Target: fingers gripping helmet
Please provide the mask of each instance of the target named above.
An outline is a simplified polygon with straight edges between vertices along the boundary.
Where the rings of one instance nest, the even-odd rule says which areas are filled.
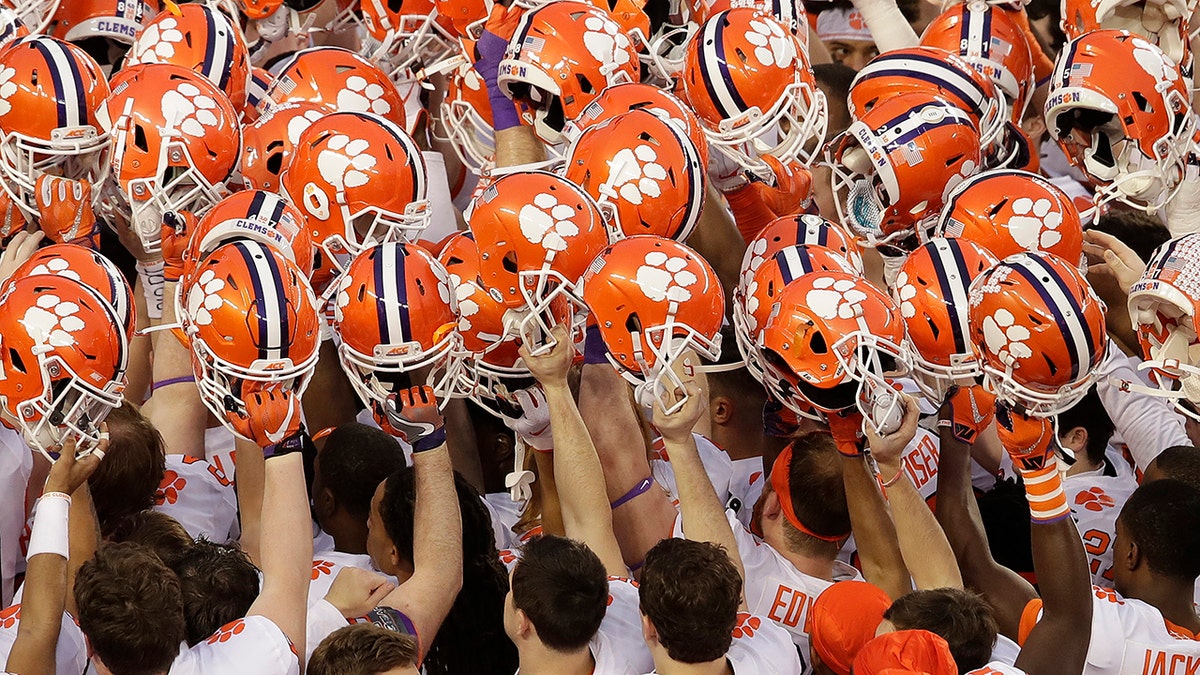
[[[263,191],[249,190],[236,193],[224,199],[207,212],[198,222],[183,253],[184,279],[188,279],[205,258],[222,245],[237,240],[256,241],[272,248],[275,253],[298,266],[306,278],[311,278],[314,264],[315,250],[303,216],[298,209],[281,196]]]
[[[133,228],[148,253],[160,250],[162,214],[167,211],[190,211],[199,215],[219,201],[227,192],[240,152],[241,134],[236,112],[226,96],[208,80],[193,71],[169,64],[144,64],[123,70],[112,80],[113,92],[98,114],[101,123],[112,137],[111,165],[113,175],[130,209]]]
[[[427,171],[424,158],[413,139],[402,129],[386,119],[366,113],[335,113],[313,123],[302,133],[280,182],[285,194],[304,213],[315,243],[323,247],[329,257],[344,253],[355,254],[374,244],[416,237],[428,226]]]
[[[979,174],[960,183],[951,194],[933,231],[935,236],[965,238],[986,249],[999,259],[1025,251],[1046,251],[1072,263],[1082,260],[1083,228],[1079,213],[1070,197],[1058,187],[1036,174],[1012,170],[996,170]]]
[[[474,201],[467,219],[480,255],[479,272],[483,286],[509,309],[505,314],[505,333],[518,336],[537,352],[550,337],[551,327],[565,320],[580,338],[588,308],[579,296],[577,284],[589,265],[609,242],[600,212],[590,197],[573,183],[556,175],[540,171],[507,174],[497,179]]]
[[[405,105],[394,85],[385,72],[376,65],[351,51],[335,47],[313,47],[296,53],[284,65],[269,90],[262,106],[264,112],[271,107],[284,103],[301,101],[324,104],[339,112],[359,112],[377,114],[404,129],[406,124]]]
[[[968,113],[938,97],[912,93],[880,101],[854,121],[847,130],[832,141],[826,151],[832,171],[832,186],[840,220],[848,225],[864,244],[872,246],[903,238],[939,212],[951,188],[980,169],[980,149],[977,130]]]
[[[1098,185],[1095,195],[1097,207],[1115,201],[1152,213],[1167,204],[1182,183],[1195,129],[1188,84],[1175,64],[1157,47],[1138,36],[1122,31],[1101,30],[1089,33],[1067,43],[1056,62],[1045,106],[1047,128],[1071,161]]]
[[[81,282],[64,276],[39,275],[14,279],[7,287],[0,301],[0,422],[19,431],[30,446],[53,460],[53,447],[71,437],[80,441],[80,448],[99,442],[99,425],[112,409],[121,405],[129,350],[128,340],[111,305]]]
[[[104,154],[109,144],[108,134],[97,119],[97,112],[109,94],[108,82],[96,62],[81,49],[71,44],[50,37],[34,36],[11,43],[0,52],[0,117],[0,169],[4,180],[0,182],[11,198],[29,214],[36,215],[35,185],[40,175],[47,174],[87,180],[96,186],[103,181],[107,168]]]
[[[827,104],[824,95],[816,86],[807,55],[787,29],[775,19],[750,8],[735,8],[712,16],[702,25],[689,44],[682,80],[685,97],[695,108],[710,143],[717,146],[732,159],[747,168],[759,168],[758,155],[769,154],[784,163],[796,160],[807,165],[824,141],[828,118]]]
[[[339,283],[334,300],[334,329],[341,339],[338,349],[339,362],[363,402],[379,412],[388,395],[409,384],[401,375],[430,368],[428,380],[443,407],[453,396],[466,394],[462,390],[464,353],[457,327],[457,303],[448,273],[434,257],[414,244],[389,243],[375,246],[357,255]]]
[[[245,413],[245,397],[272,386],[299,397],[303,394],[317,363],[321,323],[314,294],[300,269],[267,246],[253,240],[231,242],[215,250],[199,265],[185,289],[181,322],[191,344],[194,375],[206,407],[233,432],[228,414]]]
[[[78,281],[94,291],[112,307],[127,340],[133,340],[136,323],[136,307],[130,285],[115,264],[102,254],[87,247],[71,244],[53,244],[40,249],[14,271],[11,280],[34,276],[59,276]]]
[[[665,391],[683,387],[673,367],[689,349],[710,360],[716,360],[720,353],[720,333],[724,303],[723,291],[714,271],[702,257],[681,243],[651,235],[637,235],[617,242],[606,248],[589,268],[583,279],[583,297],[594,314],[611,363],[636,389],[637,398],[642,405],[652,405],[657,399],[669,413],[683,406],[683,399],[668,407],[664,398]]]
[[[635,109],[587,129],[568,147],[564,177],[577,184],[596,200],[607,221],[614,237],[649,233],[685,242],[698,223],[705,198],[705,168],[696,147],[681,130],[667,120],[647,111]]]
[[[1200,305],[1200,286],[1193,279],[1193,271],[1200,262],[1200,235],[1190,234],[1166,242],[1155,251],[1141,278],[1129,291],[1129,313],[1146,358],[1141,367],[1148,369],[1156,387],[1145,393],[1172,398],[1185,398],[1194,403],[1200,403],[1200,324],[1197,309]],[[1179,408],[1193,416],[1186,408]]]
[[[572,0],[561,0],[544,5],[523,15],[501,63],[497,82],[508,97],[531,108],[534,132],[549,145],[559,142],[566,122],[577,117],[602,89],[610,85],[638,81],[638,58],[631,41],[609,13],[597,7]]]
[[[892,296],[900,310],[912,348],[913,378],[918,387],[930,402],[941,404],[951,386],[970,384],[982,373],[971,338],[968,320],[970,283],[998,261],[994,255],[967,239],[936,238],[918,248],[905,259],[892,290]]]
[[[1054,415],[1072,406],[1085,395],[1094,380],[1094,370],[1103,359],[1106,347],[1104,305],[1075,266],[1049,253],[1017,253],[975,279],[970,288],[969,317],[972,341],[976,347],[984,375],[984,383],[1003,402],[1024,408],[1028,414],[1036,416]]]

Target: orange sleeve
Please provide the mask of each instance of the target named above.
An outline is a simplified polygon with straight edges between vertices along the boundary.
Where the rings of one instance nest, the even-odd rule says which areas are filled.
[[[1029,635],[1038,622],[1043,606],[1043,602],[1040,598],[1036,598],[1029,601],[1022,613],[1019,623],[1017,640],[1016,641],[1019,646],[1023,646]]]

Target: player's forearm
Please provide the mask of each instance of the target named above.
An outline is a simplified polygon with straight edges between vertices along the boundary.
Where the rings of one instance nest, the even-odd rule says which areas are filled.
[[[1090,631],[1079,629],[1090,625],[1092,620],[1092,591],[1086,555],[1072,519],[1068,517],[1053,523],[1035,523],[1031,526],[1034,568],[1038,575],[1043,611],[1041,618],[1024,643],[1015,665],[1031,675],[1054,674],[1078,675],[1084,669],[1090,641]]]
[[[72,493],[72,502],[69,514],[69,538],[70,558],[67,564],[67,577],[65,607],[74,616],[79,616],[72,591],[75,577],[79,569],[94,556],[100,540],[98,518],[86,481]]]
[[[18,675],[53,675],[56,671],[56,648],[61,626],[61,620],[66,594],[66,560],[55,554],[36,555],[29,561],[25,581],[20,623],[4,671]]]
[[[889,597],[896,599],[912,590],[909,572],[905,565],[897,537],[896,528],[888,511],[888,507],[879,490],[874,476],[866,467],[861,457],[843,457],[843,480],[852,528],[864,578],[885,591]]]
[[[682,441],[663,440],[675,474],[677,495],[679,499],[684,533],[688,539],[713,543],[725,548],[744,580],[745,574],[735,539],[722,504],[700,459],[694,437],[690,434]]]
[[[940,431],[940,448],[936,508],[936,518],[957,558],[964,580],[972,585],[971,570],[987,565],[981,565],[983,556],[990,560],[986,535],[979,518],[970,478],[970,454],[968,446],[955,438],[948,428]]]
[[[554,454],[534,451],[533,456],[537,469],[537,485],[540,498],[542,530],[546,533],[566,537],[561,508],[561,503],[557,488],[557,482],[554,472]]]
[[[642,434],[641,419],[631,406],[629,387],[608,363],[584,365],[581,372],[578,409],[603,467],[608,502],[613,502],[625,495],[628,490],[650,474],[646,441]]]
[[[546,157],[545,145],[537,137],[530,127],[522,125],[495,132],[495,163],[497,168],[509,167],[536,163],[545,161]]]
[[[153,350],[152,379],[156,387],[151,396],[154,402],[147,414],[150,420],[161,433],[168,453],[204,458],[204,436],[207,419],[207,410],[200,397],[200,392],[193,379],[191,351],[169,330],[159,330],[153,334]],[[174,300],[176,282],[167,282],[164,287],[163,319],[161,325],[176,324]]]
[[[561,383],[544,383],[543,386],[549,408],[554,445],[554,479],[557,487],[561,488],[558,493],[563,524],[566,536],[582,541],[592,546],[597,533],[612,532],[612,516],[604,482],[604,475],[597,452],[565,380]]]
[[[963,588],[962,578],[954,552],[934,515],[905,473],[887,491],[900,548],[907,568],[918,590],[925,590],[944,587]],[[902,471],[900,466],[880,469],[888,476],[892,470]]]
[[[416,500],[414,513],[413,580],[418,583],[422,594],[420,611],[411,616],[420,635],[433,636],[450,610],[462,586],[463,555],[462,550],[462,522],[453,470],[448,448],[444,444],[438,448],[415,454],[413,458]]]
[[[254,563],[261,568],[260,539],[264,526],[262,522],[265,484],[265,463],[262,450],[254,443],[235,436],[235,467],[236,475],[235,488],[240,518],[241,544],[243,549]]]
[[[742,255],[746,247],[745,241],[715,188],[708,186],[702,212],[694,232],[688,239],[688,244],[711,263],[726,293],[726,314],[731,308],[732,289],[737,287]]]
[[[305,653],[307,595],[311,579],[312,549],[311,520],[302,459],[300,453],[290,453],[264,462],[262,503],[271,505],[269,509],[261,509],[261,540],[259,553],[263,578],[263,588],[259,598],[265,598],[271,606],[268,616],[292,641],[300,655]],[[242,478],[239,465],[239,483]]]

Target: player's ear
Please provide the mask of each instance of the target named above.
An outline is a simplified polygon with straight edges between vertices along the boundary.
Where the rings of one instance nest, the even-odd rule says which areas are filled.
[[[643,637],[648,646],[657,644],[657,630],[646,615],[642,614],[641,617]]]
[[[313,502],[314,510],[318,516],[325,518],[330,516],[336,511],[337,505],[337,501],[333,494],[329,489],[323,487],[314,495]]]
[[[711,399],[710,413],[713,424],[722,425],[728,424],[734,416],[736,406],[731,398],[724,396],[716,396]]]

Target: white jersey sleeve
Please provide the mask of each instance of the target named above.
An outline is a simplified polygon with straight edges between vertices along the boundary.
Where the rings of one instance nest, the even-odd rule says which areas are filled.
[[[1023,671],[1013,666],[997,662],[991,662],[980,668],[970,671],[965,675],[1028,675]]]
[[[727,656],[735,675],[800,675],[805,667],[788,633],[772,621],[747,613],[739,613],[737,624],[733,632],[733,641]]]
[[[1127,356],[1110,341],[1108,355],[1101,365],[1096,386],[1097,393],[1106,411],[1113,421],[1117,434],[1126,442],[1139,470],[1143,470],[1166,448],[1178,445],[1191,445],[1184,429],[1182,417],[1172,409],[1165,399],[1131,391],[1122,390],[1114,381],[1126,380],[1142,384],[1148,384],[1136,369],[1139,360]]]
[[[165,513],[178,521],[193,539],[203,537],[218,543],[229,542],[234,531],[237,515],[236,495],[232,483],[221,470],[205,460],[179,455],[168,455],[163,479],[156,495],[155,510]]]
[[[253,615],[237,620],[225,625],[209,638],[188,649],[183,650],[172,665],[168,675],[212,675],[218,673],[254,673],[258,675],[300,675],[299,657],[294,646],[278,626],[264,616]]]
[[[1130,474],[1114,477],[1091,474],[1066,477],[1063,483],[1071,513],[1084,544],[1088,559],[1093,585],[1113,588],[1113,562],[1112,543],[1115,536],[1115,523],[1122,507],[1137,486],[1136,480]]]
[[[55,651],[56,675],[80,675],[88,666],[88,649],[84,635],[75,620],[64,611],[62,618],[59,637]],[[0,664],[6,663],[16,640],[20,622],[21,604],[15,604],[0,612]]]
[[[635,582],[625,578],[609,577],[609,598],[605,616],[596,635],[588,644],[596,664],[592,675],[631,675],[647,672],[654,667],[653,660],[643,637],[639,601],[639,592]]]
[[[373,566],[369,555],[363,554],[350,554],[333,551],[326,551],[314,556],[311,580],[307,603],[311,607],[326,596],[334,580],[343,569],[352,567],[379,574],[383,574]],[[388,576],[388,581],[397,584],[396,579]]]
[[[341,613],[338,609],[324,599],[319,599],[315,602],[310,601],[306,616],[306,645],[305,662],[307,663],[320,642],[337,630],[352,624]]]
[[[730,498],[730,485],[734,474],[731,460],[726,452],[702,435],[693,434],[699,456],[711,483],[722,503],[728,503]],[[653,478],[666,492],[673,505],[678,509],[679,505],[677,489],[673,468],[661,436],[653,441],[650,465]]]
[[[33,465],[33,454],[18,433],[0,425],[0,606],[6,606],[13,601],[14,583],[17,576],[25,570],[25,542],[30,533],[26,529],[26,511],[25,496]]]
[[[750,526],[754,506],[760,497],[764,487],[766,474],[761,457],[752,457],[739,460],[733,460],[731,464],[732,474],[730,482],[730,498],[726,506],[737,514],[738,520],[745,526]]]

